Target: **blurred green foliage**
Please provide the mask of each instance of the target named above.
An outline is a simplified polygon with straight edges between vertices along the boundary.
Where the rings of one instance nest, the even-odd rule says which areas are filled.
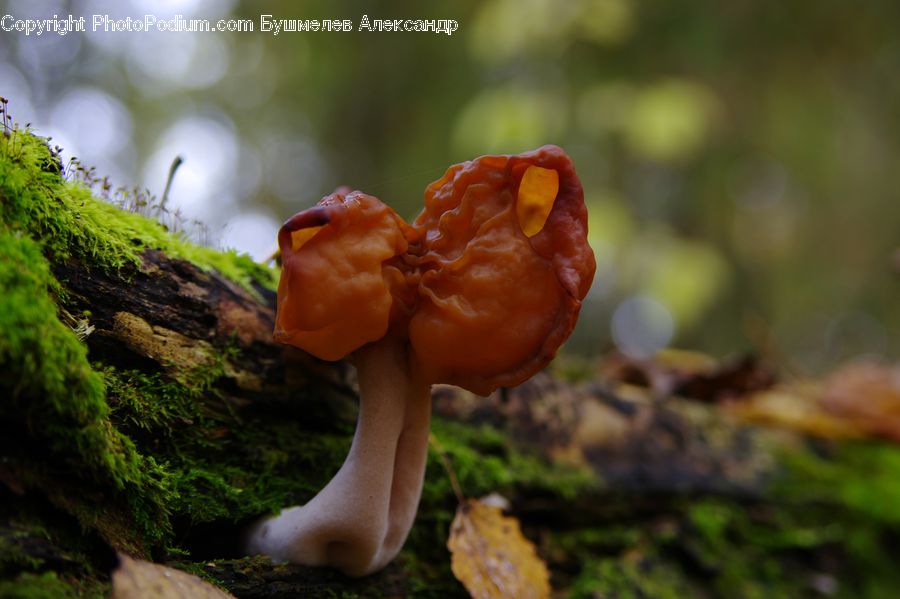
[[[625,0],[468,0],[451,3],[274,0],[264,3],[236,2],[232,15],[257,20],[262,12],[280,18],[336,19],[447,18],[460,22],[454,36],[404,32],[191,34],[194,49],[185,57],[204,73],[225,62],[220,76],[158,83],[131,67],[125,45],[113,52],[84,42],[71,55],[34,67],[20,38],[3,35],[0,51],[30,81],[35,104],[49,104],[72,85],[94,85],[124,103],[132,117],[136,166],[149,161],[165,132],[181,119],[202,115],[221,122],[239,146],[236,165],[241,205],[281,220],[343,183],[376,194],[407,217],[417,213],[423,188],[453,163],[489,152],[516,153],[544,143],[559,143],[573,156],[585,186],[599,268],[597,280],[569,349],[593,355],[610,347],[609,317],[624,298],[644,294],[663,302],[676,322],[675,344],[726,354],[750,348],[792,358],[792,367],[816,372],[863,353],[895,358],[899,350],[898,274],[891,272],[890,256],[900,243],[900,213],[895,174],[900,166],[900,4],[892,0],[851,3],[835,0],[801,0],[783,3]],[[184,50],[167,47],[169,36],[160,42],[159,55]]]

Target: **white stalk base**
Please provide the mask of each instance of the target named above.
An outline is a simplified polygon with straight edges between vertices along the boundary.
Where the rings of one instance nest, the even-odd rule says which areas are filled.
[[[285,509],[276,516],[264,518],[252,526],[247,537],[247,551],[252,554],[265,554],[275,559],[313,566],[332,566],[351,576],[362,576],[380,570],[396,556],[405,541],[414,520],[422,488],[427,454],[430,418],[430,387],[415,381],[409,376],[406,352],[401,344],[392,339],[384,339],[359,349],[355,355],[360,389],[360,407],[356,432],[346,460],[334,478],[312,499],[304,505]]]

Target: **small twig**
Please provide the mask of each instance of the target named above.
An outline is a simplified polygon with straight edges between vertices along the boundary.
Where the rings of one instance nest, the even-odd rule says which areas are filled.
[[[177,170],[184,161],[183,156],[177,155],[172,162],[169,170],[165,187],[160,203],[160,209],[164,209],[167,202],[172,182]]]
[[[437,453],[443,466],[447,473],[453,490],[460,505],[465,504],[465,498],[454,470],[453,469],[446,451],[434,433],[429,433],[429,443]]]
[[[4,97],[0,96],[0,117],[2,117],[2,123],[3,129],[5,134],[9,134],[10,130],[9,123],[8,104],[8,100]]]

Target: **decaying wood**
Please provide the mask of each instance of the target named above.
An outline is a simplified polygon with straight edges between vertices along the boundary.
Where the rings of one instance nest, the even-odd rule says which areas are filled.
[[[118,273],[89,271],[76,261],[56,264],[54,273],[67,290],[66,305],[71,313],[87,312],[93,330],[87,341],[93,356],[118,366],[158,370],[186,370],[209,363],[233,348],[236,358],[228,361],[227,375],[231,382],[228,392],[237,402],[289,401],[292,389],[306,388],[311,381],[336,386],[348,394],[343,365],[326,363],[273,341],[275,293],[257,285],[252,293],[215,272],[204,272],[188,261],[173,259],[158,251],[148,250],[142,254],[142,268],[127,267]]]

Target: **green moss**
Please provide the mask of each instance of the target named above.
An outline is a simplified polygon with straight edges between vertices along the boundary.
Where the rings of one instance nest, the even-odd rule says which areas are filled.
[[[895,492],[900,481],[900,448],[893,445],[854,442],[784,447],[779,462],[785,465],[761,496],[750,502],[724,497],[659,497],[654,510],[642,517],[631,510],[628,522],[616,518],[615,502],[629,499],[605,496],[606,509],[595,516],[591,527],[553,530],[544,538],[543,551],[558,572],[576,571],[575,577],[558,576],[557,585],[571,589],[571,596],[636,597],[697,596],[750,598],[822,596],[886,598],[896,596],[900,585],[893,546],[900,534],[897,521]]]
[[[827,540],[824,536],[816,539],[810,537],[802,525],[791,522],[791,515],[777,510],[759,509],[722,499],[703,499],[686,506],[681,532],[668,547],[670,553],[676,549],[684,552],[700,571],[709,573],[711,579],[707,585],[722,594],[732,593],[735,597],[797,597],[809,592],[810,563],[790,564],[790,558],[808,550],[813,551]]]
[[[199,435],[191,445],[185,443],[180,456],[170,463],[175,473],[174,484],[177,494],[171,505],[173,512],[188,518],[194,523],[221,521],[231,522],[265,513],[275,512],[286,506],[307,501],[322,487],[339,468],[349,447],[351,437],[326,435],[311,435],[300,430],[295,423],[276,424],[269,422],[261,431],[252,422],[233,430],[213,444],[206,444]],[[207,430],[216,430],[214,425]]]
[[[5,581],[0,581],[0,597],[7,599],[79,599],[93,598],[100,599],[106,596],[109,590],[107,586],[102,584],[86,584],[75,581],[61,580],[55,572],[45,572],[41,574],[23,573],[13,580]]]
[[[841,585],[838,597],[895,597],[900,590],[900,573],[896,566],[895,542],[900,536],[900,514],[895,506],[900,505],[900,449],[897,445],[864,441],[852,441],[840,443],[819,445],[812,450],[787,452],[781,457],[785,467],[784,474],[772,484],[773,497],[792,517],[793,528],[801,527],[808,531],[806,536],[839,546],[845,565],[841,572]]]
[[[76,257],[89,267],[113,271],[129,264],[140,266],[140,251],[154,247],[205,268],[217,270],[241,284],[274,286],[273,273],[244,257],[194,246],[171,234],[155,221],[124,211],[93,197],[85,186],[62,179],[57,159],[42,140],[20,130],[0,137],[0,327],[0,414],[5,430],[0,446],[8,463],[21,473],[23,485],[47,489],[56,505],[76,516],[85,528],[99,531],[110,543],[140,554],[171,539],[171,510],[185,477],[174,477],[169,467],[137,449],[141,429],[150,437],[189,423],[197,416],[199,399],[221,375],[229,352],[222,352],[206,372],[193,372],[189,385],[166,382],[157,377],[131,373],[132,380],[113,376],[111,369],[92,369],[84,343],[57,318],[57,299],[65,293],[51,273],[50,262]],[[114,409],[109,409],[107,385],[116,384]],[[166,452],[156,454],[151,444],[142,448],[168,460]],[[78,487],[79,493],[68,493],[69,487]]]
[[[845,443],[819,447],[817,451],[795,451],[782,453],[782,461],[785,466],[785,474],[773,484],[773,493],[791,503],[818,505],[825,503],[835,503],[866,518],[892,526],[900,526],[900,512],[896,508],[900,503],[900,449],[897,445],[873,442],[847,442]]]
[[[137,526],[135,533],[149,539],[159,539],[165,532],[156,525],[166,510],[168,484],[166,472],[153,459],[141,455],[129,438],[121,434],[110,422],[103,377],[91,369],[85,348],[73,332],[55,318],[56,306],[49,293],[52,283],[49,266],[36,242],[4,227],[0,229],[0,254],[7,258],[0,265],[0,332],[0,371],[7,374],[0,378],[0,415],[8,427],[3,446],[8,455],[18,456],[24,462],[32,462],[32,455],[22,455],[22,448],[38,443],[51,457],[32,470],[52,479],[54,470],[82,474],[118,492],[120,500],[126,502]],[[99,515],[79,507],[78,514],[85,519],[85,525],[93,525]]]
[[[92,556],[105,551],[105,547],[94,534],[87,533],[72,517],[61,514],[40,498],[32,496],[23,502],[17,502],[0,487],[0,597],[105,597],[108,593],[108,577],[99,574],[89,565]]]
[[[141,266],[140,252],[146,249],[160,249],[171,257],[187,260],[204,269],[215,270],[252,291],[255,284],[274,289],[276,281],[274,272],[233,251],[223,252],[194,245],[171,233],[157,221],[135,213],[128,212],[94,197],[89,189],[80,183],[64,180],[59,173],[61,166],[43,139],[24,131],[17,131],[11,136],[0,136],[0,216],[0,221],[21,231],[41,243],[43,252],[55,260],[63,260],[70,256],[77,257],[87,265],[107,270],[115,270],[127,265]]]
[[[570,588],[571,597],[735,597],[740,598],[785,597],[803,597],[811,592],[808,584],[813,573],[808,564],[792,563],[790,549],[755,544],[756,539],[772,531],[765,523],[756,521],[745,514],[746,506],[724,500],[705,499],[672,501],[667,515],[657,513],[629,522],[621,522],[613,518],[595,527],[568,531],[555,531],[545,543],[544,550],[560,571],[578,570],[572,580],[565,577],[555,582]]]
[[[548,495],[570,500],[583,493],[594,491],[599,487],[594,474],[588,470],[562,464],[552,464],[535,455],[526,454],[514,447],[507,436],[500,431],[487,425],[475,426],[435,418],[431,428],[446,452],[464,493],[472,498],[495,492],[508,495],[514,494],[517,488],[546,491]],[[428,469],[428,483],[423,502],[440,501],[453,495],[448,478],[436,452],[432,448]]]
[[[189,388],[175,382],[166,381],[163,375],[158,373],[148,374],[136,370],[120,371],[108,366],[97,364],[95,369],[102,374],[107,387],[108,401],[112,409],[112,414],[119,428],[130,432],[132,437],[144,433],[170,438],[174,429],[180,426],[190,426],[199,415],[196,394]]]
[[[214,444],[213,435],[192,435],[188,428],[196,421],[210,430],[217,421],[201,410],[231,353],[226,348],[206,367],[194,369],[178,381],[135,372],[119,373],[106,366],[91,367],[83,341],[57,317],[58,299],[66,293],[51,273],[50,262],[74,257],[90,268],[114,271],[128,265],[141,266],[140,252],[149,247],[217,271],[250,289],[254,285],[274,287],[273,273],[246,257],[191,245],[152,220],[119,209],[93,197],[85,186],[63,180],[57,159],[40,138],[20,131],[0,136],[0,364],[0,420],[5,424],[0,443],[7,475],[27,489],[40,489],[50,499],[49,510],[61,509],[77,518],[81,529],[57,541],[36,537],[36,527],[5,528],[0,535],[0,561],[6,580],[0,590],[0,597],[84,596],[86,592],[76,577],[38,571],[45,566],[40,547],[60,545],[76,572],[89,573],[96,548],[77,551],[96,531],[113,546],[141,556],[172,541],[172,517],[189,511],[201,520],[224,518],[229,509],[240,516],[258,512],[284,500],[285,489],[274,485],[278,497],[265,502],[243,501],[240,478],[251,480],[251,472],[211,463],[208,471],[189,465],[183,454],[199,453],[201,446]]]
[[[0,573],[15,572],[23,570],[36,570],[42,567],[45,561],[42,557],[30,554],[22,550],[17,540],[27,535],[27,531],[8,531],[4,537],[0,537]]]
[[[105,375],[113,423],[155,455],[165,456],[172,487],[168,507],[173,517],[185,517],[193,524],[217,521],[231,522],[280,509],[289,504],[305,501],[327,482],[343,461],[350,444],[351,429],[341,434],[307,433],[290,419],[238,421],[228,408],[227,400],[219,396],[214,385],[224,372],[223,361],[185,372],[177,379],[161,374],[148,375],[137,371],[118,370],[107,366],[97,366]]]
[[[588,563],[572,587],[569,596],[573,598],[591,598],[598,597],[622,599],[681,599],[685,597],[703,597],[702,590],[691,584],[679,569],[652,556],[644,556],[638,559],[606,559]]]
[[[551,551],[561,559],[569,559],[579,563],[586,563],[591,561],[599,555],[617,555],[637,546],[644,540],[645,532],[641,526],[637,526],[633,523],[621,524],[611,522],[601,527],[588,527],[551,533],[548,547],[552,547]]]
[[[867,442],[844,442],[813,447],[795,447],[780,454],[783,472],[773,480],[764,501],[745,504],[720,498],[695,500],[685,504],[683,528],[677,539],[678,549],[687,553],[700,568],[714,574],[712,587],[724,595],[748,597],[794,597],[814,594],[814,580],[821,579],[833,581],[837,597],[894,597],[900,587],[900,580],[891,546],[900,533],[900,519],[896,511],[900,495],[900,450],[896,445]]]

